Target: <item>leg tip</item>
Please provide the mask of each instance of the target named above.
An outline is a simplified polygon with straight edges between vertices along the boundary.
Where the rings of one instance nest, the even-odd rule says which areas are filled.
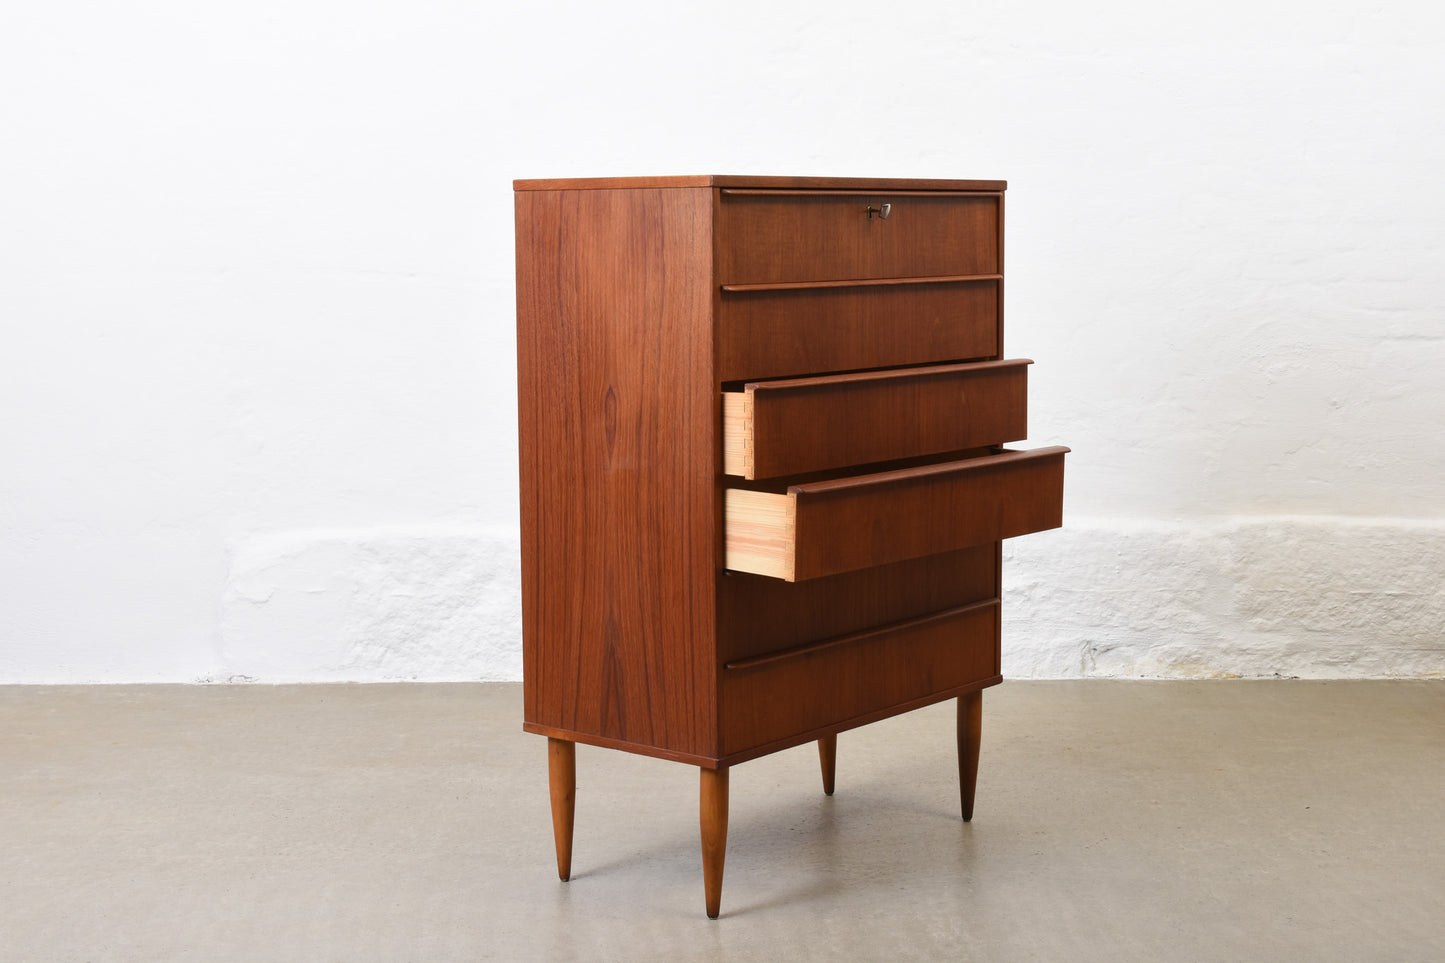
[[[708,919],[714,921],[718,919],[718,914],[708,914]]]

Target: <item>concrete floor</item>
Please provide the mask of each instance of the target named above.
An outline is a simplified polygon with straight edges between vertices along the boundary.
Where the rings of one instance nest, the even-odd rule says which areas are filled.
[[[735,767],[722,919],[709,923],[702,908],[695,769],[581,746],[573,881],[556,880],[547,801],[544,740],[521,733],[518,685],[0,687],[0,959],[11,960],[852,960],[1445,960],[1445,682],[1010,682],[986,693],[978,810],[971,825],[958,820],[951,705],[933,707],[840,736],[837,795],[821,795],[815,751],[807,746]]]

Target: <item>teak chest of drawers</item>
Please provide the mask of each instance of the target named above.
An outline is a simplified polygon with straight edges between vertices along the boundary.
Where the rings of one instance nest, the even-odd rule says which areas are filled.
[[[577,741],[699,766],[706,913],[718,915],[726,838],[728,766],[804,742],[818,742],[825,792],[832,793],[837,732],[956,696],[963,819],[972,814],[983,688],[1000,682],[1000,539],[1061,525],[1064,447],[1005,452],[1001,444],[1025,438],[1027,360],[1002,360],[1003,192],[1002,181],[697,176],[515,182],[525,706],[525,730],[547,736],[559,876],[570,877]]]

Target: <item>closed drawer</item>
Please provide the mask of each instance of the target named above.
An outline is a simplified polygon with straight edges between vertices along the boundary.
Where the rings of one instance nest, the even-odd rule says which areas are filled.
[[[794,582],[733,571],[718,579],[716,649],[723,662],[732,662],[779,650],[790,649],[998,597],[999,555],[996,542],[830,576]]]
[[[1061,526],[1065,446],[985,456],[901,470],[790,486],[784,493],[731,489],[724,492],[725,567],[793,581],[886,564]]]
[[[1027,368],[1031,361],[1021,360],[949,365],[750,383],[742,390],[723,394],[724,473],[754,480],[999,444],[1026,437]]]
[[[958,192],[821,192],[723,189],[718,208],[717,281],[724,286],[777,283],[918,277],[947,277],[1001,274],[1000,241],[1002,194]],[[887,205],[887,218],[878,214]]]
[[[779,742],[795,744],[817,737],[819,730],[844,728],[956,694],[962,689],[997,681],[998,602],[997,598],[819,643],[725,664],[721,672],[720,701],[721,742],[725,756],[761,747],[780,748]]]
[[[720,381],[737,381],[859,369],[996,358],[999,354],[1000,282],[996,277],[959,281],[723,290],[718,309],[718,369]]]

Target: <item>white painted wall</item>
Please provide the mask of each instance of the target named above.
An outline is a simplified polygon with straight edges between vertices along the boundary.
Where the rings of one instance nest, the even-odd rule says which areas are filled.
[[[704,172],[1008,178],[1008,354],[1032,357],[1033,441],[1071,444],[1066,529],[1012,543],[1005,672],[1027,675],[1445,675],[1445,185],[1445,14],[1439,4],[878,3],[590,4],[308,0],[10,4],[0,25],[0,682],[511,678],[519,676],[511,178]]]

